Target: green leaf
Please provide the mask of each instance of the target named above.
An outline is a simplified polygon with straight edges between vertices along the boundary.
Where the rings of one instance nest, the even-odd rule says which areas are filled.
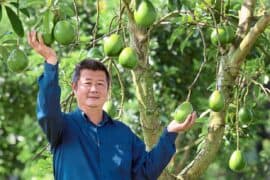
[[[0,4],[0,21],[1,23],[2,15],[2,6]]]
[[[4,46],[0,46],[0,55],[2,58],[2,59],[6,60],[8,58],[9,54],[8,53],[8,49],[5,47]]]
[[[20,0],[20,8],[36,7],[45,7],[46,5],[46,1],[42,0]]]
[[[11,45],[17,44],[17,40],[15,39],[8,39],[4,41],[1,43],[5,45],[8,44],[13,44]]]
[[[27,8],[24,8],[20,9],[22,8],[18,9],[25,15],[28,17],[30,17],[30,13],[29,13]]]
[[[198,0],[182,0],[182,4],[185,8],[190,9],[194,9],[196,5],[197,1]]]
[[[16,15],[10,7],[6,6],[6,11],[10,22],[14,31],[18,36],[22,37],[24,36],[24,32],[22,23],[18,16]]]
[[[175,41],[185,33],[185,29],[183,28],[177,28],[174,30],[173,31],[171,35],[169,39],[168,37],[167,43],[168,45],[168,49],[171,49],[172,48]]]
[[[51,33],[54,26],[54,22],[53,24],[54,19],[54,15],[52,11],[48,10],[44,13],[43,20],[43,24],[41,25],[43,25],[42,29],[43,33],[49,34]]]
[[[15,45],[16,47],[17,41],[17,35],[15,33],[8,31],[0,35],[0,45],[7,47],[13,46]]]
[[[200,117],[202,118],[197,118],[196,121],[196,123],[204,123],[208,122],[208,117]]]
[[[168,10],[171,11],[176,10],[180,10],[182,6],[181,2],[179,1],[181,0],[168,0]]]
[[[60,2],[62,3],[59,3],[59,5],[61,17],[71,17],[75,16],[75,13],[72,7],[73,6],[71,6],[67,3],[66,2],[64,3]]]
[[[181,43],[179,48],[182,53],[183,53],[185,48],[190,46],[190,38],[192,35],[192,30]]]
[[[17,5],[19,4],[15,2],[9,3],[15,7],[15,8],[19,8],[19,9],[22,13],[28,17],[30,17],[30,15],[27,9],[28,8],[21,8]]]
[[[13,33],[8,31],[6,32],[4,32],[4,33],[0,35],[0,41],[1,39],[0,44],[2,40],[2,39],[6,37],[7,36],[11,35]]]

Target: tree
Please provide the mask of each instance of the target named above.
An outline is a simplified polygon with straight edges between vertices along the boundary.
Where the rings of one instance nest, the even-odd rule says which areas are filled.
[[[68,84],[73,68],[74,63],[85,57],[90,57],[100,59],[107,65],[113,78],[113,84],[111,95],[112,103],[118,108],[118,117],[130,125],[135,132],[141,136],[150,150],[156,142],[162,129],[172,118],[171,114],[182,101],[189,100],[199,115],[196,126],[189,133],[179,135],[176,143],[177,147],[177,153],[160,179],[197,179],[201,177],[209,178],[216,174],[206,169],[213,168],[232,178],[237,177],[263,177],[269,173],[269,135],[269,104],[269,61],[268,44],[270,36],[269,31],[270,14],[268,1],[245,0],[241,1],[234,0],[228,1],[189,1],[173,0],[163,1],[155,0],[150,2],[155,8],[157,19],[151,23],[138,23],[133,13],[139,10],[140,0],[132,1],[128,0],[114,1],[99,0],[95,1],[38,1],[22,0],[18,3],[11,1],[1,2],[1,10],[2,18],[1,23],[0,51],[2,62],[0,78],[2,88],[0,110],[1,114],[0,129],[3,135],[0,140],[4,156],[0,156],[2,163],[0,170],[0,176],[16,175],[25,177],[34,176],[30,168],[36,167],[28,159],[35,159],[38,163],[37,168],[46,166],[48,154],[40,153],[47,143],[36,125],[30,134],[27,129],[34,122],[35,96],[30,96],[36,93],[35,79],[42,70],[42,59],[32,54],[25,40],[24,31],[28,31],[32,28],[38,28],[41,32],[51,33],[56,22],[65,19],[69,20],[76,30],[76,41],[66,47],[55,42],[51,44],[57,51],[61,58],[60,67],[60,79],[62,87],[62,106],[64,111],[69,111],[73,101]],[[122,38],[126,46],[130,46],[135,50],[139,60],[136,68],[129,70],[118,64],[117,56],[113,57],[105,56],[103,49],[103,38],[117,32]],[[9,72],[6,60],[11,50],[19,45],[28,54],[29,64],[28,68],[20,74]],[[231,153],[236,149],[246,151],[250,154],[245,172],[238,174],[229,170],[227,163]],[[219,90],[225,96],[225,106],[221,112],[211,111],[208,107],[208,98],[213,90]],[[238,110],[244,106],[253,111],[253,119],[247,122],[239,121]],[[225,36],[219,29],[225,27]],[[15,123],[25,117],[22,124]],[[255,164],[263,168],[254,168]],[[25,140],[19,139],[29,139],[30,144]],[[250,148],[255,144],[257,148]],[[35,141],[38,136],[40,141]],[[211,36],[212,31],[216,35]],[[152,12],[151,17],[156,15]],[[39,177],[44,178],[45,174]],[[224,152],[224,156],[219,155]]]

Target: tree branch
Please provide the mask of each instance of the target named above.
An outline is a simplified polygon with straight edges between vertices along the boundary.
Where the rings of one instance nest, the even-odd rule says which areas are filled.
[[[210,126],[209,124],[208,134],[205,140],[205,142],[204,146],[199,152],[192,162],[187,165],[177,176],[177,179],[198,179],[199,176],[204,173],[210,163],[214,160],[216,154],[221,144],[223,135],[224,133],[224,116],[225,116],[224,112],[218,113],[212,112],[210,117],[211,121]]]
[[[130,21],[131,19],[132,23],[134,21],[133,14],[132,10],[130,9],[129,4],[130,3],[129,0],[122,0],[126,9],[127,9],[127,14]]]
[[[237,36],[241,38],[242,39],[247,32],[250,26],[251,18],[253,17],[253,13],[256,1],[257,0],[244,0],[243,4],[239,13],[239,20],[237,32]]]
[[[241,42],[239,46],[232,54],[230,60],[230,66],[233,67],[240,67],[241,63],[245,60],[245,58],[249,52],[251,48],[254,44],[258,37],[265,29],[269,24],[270,22],[270,11],[269,9],[266,13],[265,11],[265,15],[260,18],[256,24],[252,27],[248,33]],[[232,76],[236,76],[238,73],[238,68],[231,68],[231,72]]]

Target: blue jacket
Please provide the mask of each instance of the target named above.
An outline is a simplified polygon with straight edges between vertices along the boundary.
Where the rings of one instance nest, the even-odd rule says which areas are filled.
[[[55,179],[60,180],[119,180],[123,179],[127,180],[132,179],[157,179],[170,160],[175,151],[175,146],[174,142],[177,134],[168,132],[165,128],[156,146],[149,152],[146,151],[145,144],[132,132],[130,128],[121,122],[113,119],[103,111],[103,119],[99,125],[93,124],[82,111],[78,108],[69,113],[62,113],[60,106],[60,89],[58,81],[58,65],[53,65],[45,63],[44,68],[44,72],[39,78],[39,90],[37,102],[37,115],[39,124],[45,133],[52,147],[53,159],[53,166]]]

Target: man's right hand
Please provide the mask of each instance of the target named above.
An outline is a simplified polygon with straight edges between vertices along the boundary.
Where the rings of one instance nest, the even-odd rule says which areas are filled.
[[[27,36],[28,42],[31,47],[46,60],[47,63],[55,65],[56,63],[57,65],[57,59],[56,52],[51,48],[45,45],[41,35],[40,33],[37,38],[37,33],[34,31],[31,32],[29,32]]]

